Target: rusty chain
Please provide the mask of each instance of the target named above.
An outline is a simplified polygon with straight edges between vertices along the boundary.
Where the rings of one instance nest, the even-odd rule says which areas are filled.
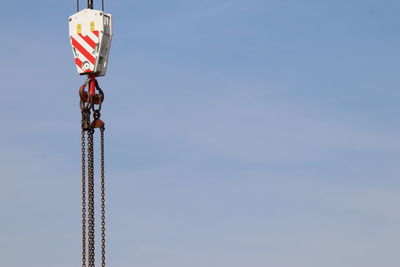
[[[79,91],[81,99],[80,105],[82,114],[81,128],[82,160],[82,267],[95,267],[95,194],[94,190],[95,186],[94,169],[94,139],[95,128],[100,128],[101,148],[101,164],[100,168],[101,172],[101,245],[101,261],[102,267],[105,267],[106,242],[105,237],[105,181],[104,138],[104,132],[105,130],[104,123],[100,118],[101,104],[104,98],[104,94],[95,79],[96,87],[100,95],[91,96],[83,90],[88,83],[88,79]],[[93,111],[93,121],[90,121],[91,111]],[[86,131],[87,133],[87,144],[86,141]],[[99,106],[95,110],[95,105]]]
[[[89,250],[89,267],[95,267],[95,210],[94,187],[94,150],[93,141],[94,129],[90,128],[88,131],[88,189],[88,195],[89,201],[88,205],[89,211],[89,226],[88,224],[89,232],[88,248]]]
[[[81,141],[82,163],[82,267],[86,267],[86,138],[84,126],[86,122],[88,115],[86,111],[82,111],[81,132]]]
[[[100,128],[101,134],[101,237],[102,257],[102,267],[105,267],[105,248],[106,244],[105,235],[105,166],[104,161],[105,163],[104,154],[104,133],[105,129],[104,125]]]

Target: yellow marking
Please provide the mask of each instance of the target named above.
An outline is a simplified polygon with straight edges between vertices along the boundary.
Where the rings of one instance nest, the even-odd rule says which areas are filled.
[[[77,34],[81,34],[82,29],[82,25],[81,24],[77,24]]]
[[[91,21],[90,24],[90,30],[93,31],[95,30],[95,25],[94,21]]]

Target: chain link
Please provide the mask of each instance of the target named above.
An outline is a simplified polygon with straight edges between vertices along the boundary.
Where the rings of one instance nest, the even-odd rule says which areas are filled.
[[[88,197],[89,201],[88,205],[89,211],[89,226],[88,224],[89,232],[88,248],[89,252],[89,267],[95,267],[95,210],[94,187],[94,154],[93,139],[94,129],[88,129]]]
[[[81,123],[82,123],[81,138],[81,142],[82,164],[82,267],[86,267],[86,142],[86,138],[84,126],[86,120],[87,114],[87,112],[83,111],[82,112],[82,119]]]
[[[100,129],[101,133],[101,237],[102,257],[102,267],[106,267],[105,258],[105,252],[106,254],[105,248],[106,244],[105,237],[105,169],[104,146],[104,134],[105,128],[103,125]]]

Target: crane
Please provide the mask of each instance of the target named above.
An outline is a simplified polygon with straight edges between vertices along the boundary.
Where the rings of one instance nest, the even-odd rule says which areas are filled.
[[[105,234],[106,230],[105,213],[105,166],[104,143],[105,124],[101,117],[101,109],[104,98],[104,93],[95,77],[105,76],[108,65],[108,58],[111,45],[112,33],[112,15],[104,12],[104,0],[102,0],[102,10],[97,10],[93,9],[93,0],[88,0],[86,9],[79,10],[79,0],[77,0],[77,12],[69,17],[69,37],[78,74],[87,77],[85,81],[79,90],[81,117],[82,186],[82,267],[95,267],[95,239],[95,206],[94,139],[96,129],[100,130],[100,182],[101,186],[100,199],[101,203],[100,207],[101,239],[101,266],[105,267],[106,263],[106,243]]]

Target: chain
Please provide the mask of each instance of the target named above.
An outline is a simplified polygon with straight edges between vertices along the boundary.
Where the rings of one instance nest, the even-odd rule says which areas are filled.
[[[104,98],[104,95],[96,80],[95,81],[96,88],[100,93],[92,97],[84,90],[89,80],[88,80],[80,87],[79,92],[81,99],[80,105],[82,113],[82,117],[81,126],[82,130],[81,134],[82,154],[82,267],[95,267],[95,194],[94,190],[95,186],[94,169],[94,136],[95,128],[100,128],[101,138],[101,211],[101,261],[102,267],[105,267],[106,242],[105,237],[106,226],[105,225],[105,173],[104,132],[105,130],[104,123],[100,118],[101,104]],[[93,113],[93,122],[90,121],[91,110]],[[86,141],[86,136],[85,132],[87,132],[87,144]],[[99,106],[95,110],[95,105]]]
[[[89,232],[88,248],[89,252],[89,267],[95,267],[95,214],[94,207],[95,203],[94,198],[94,156],[93,139],[94,129],[88,129],[88,195],[89,201],[88,205],[89,211],[89,226],[88,224]]]
[[[105,267],[106,263],[105,262],[105,245],[106,247],[105,240],[105,173],[104,168],[105,170],[104,163],[105,162],[104,155],[104,134],[105,128],[103,125],[100,129],[101,133],[101,232],[102,262],[102,267]]]
[[[82,267],[86,267],[86,143],[86,139],[84,125],[86,122],[88,114],[84,111],[82,111],[82,120],[81,141],[82,163]]]

